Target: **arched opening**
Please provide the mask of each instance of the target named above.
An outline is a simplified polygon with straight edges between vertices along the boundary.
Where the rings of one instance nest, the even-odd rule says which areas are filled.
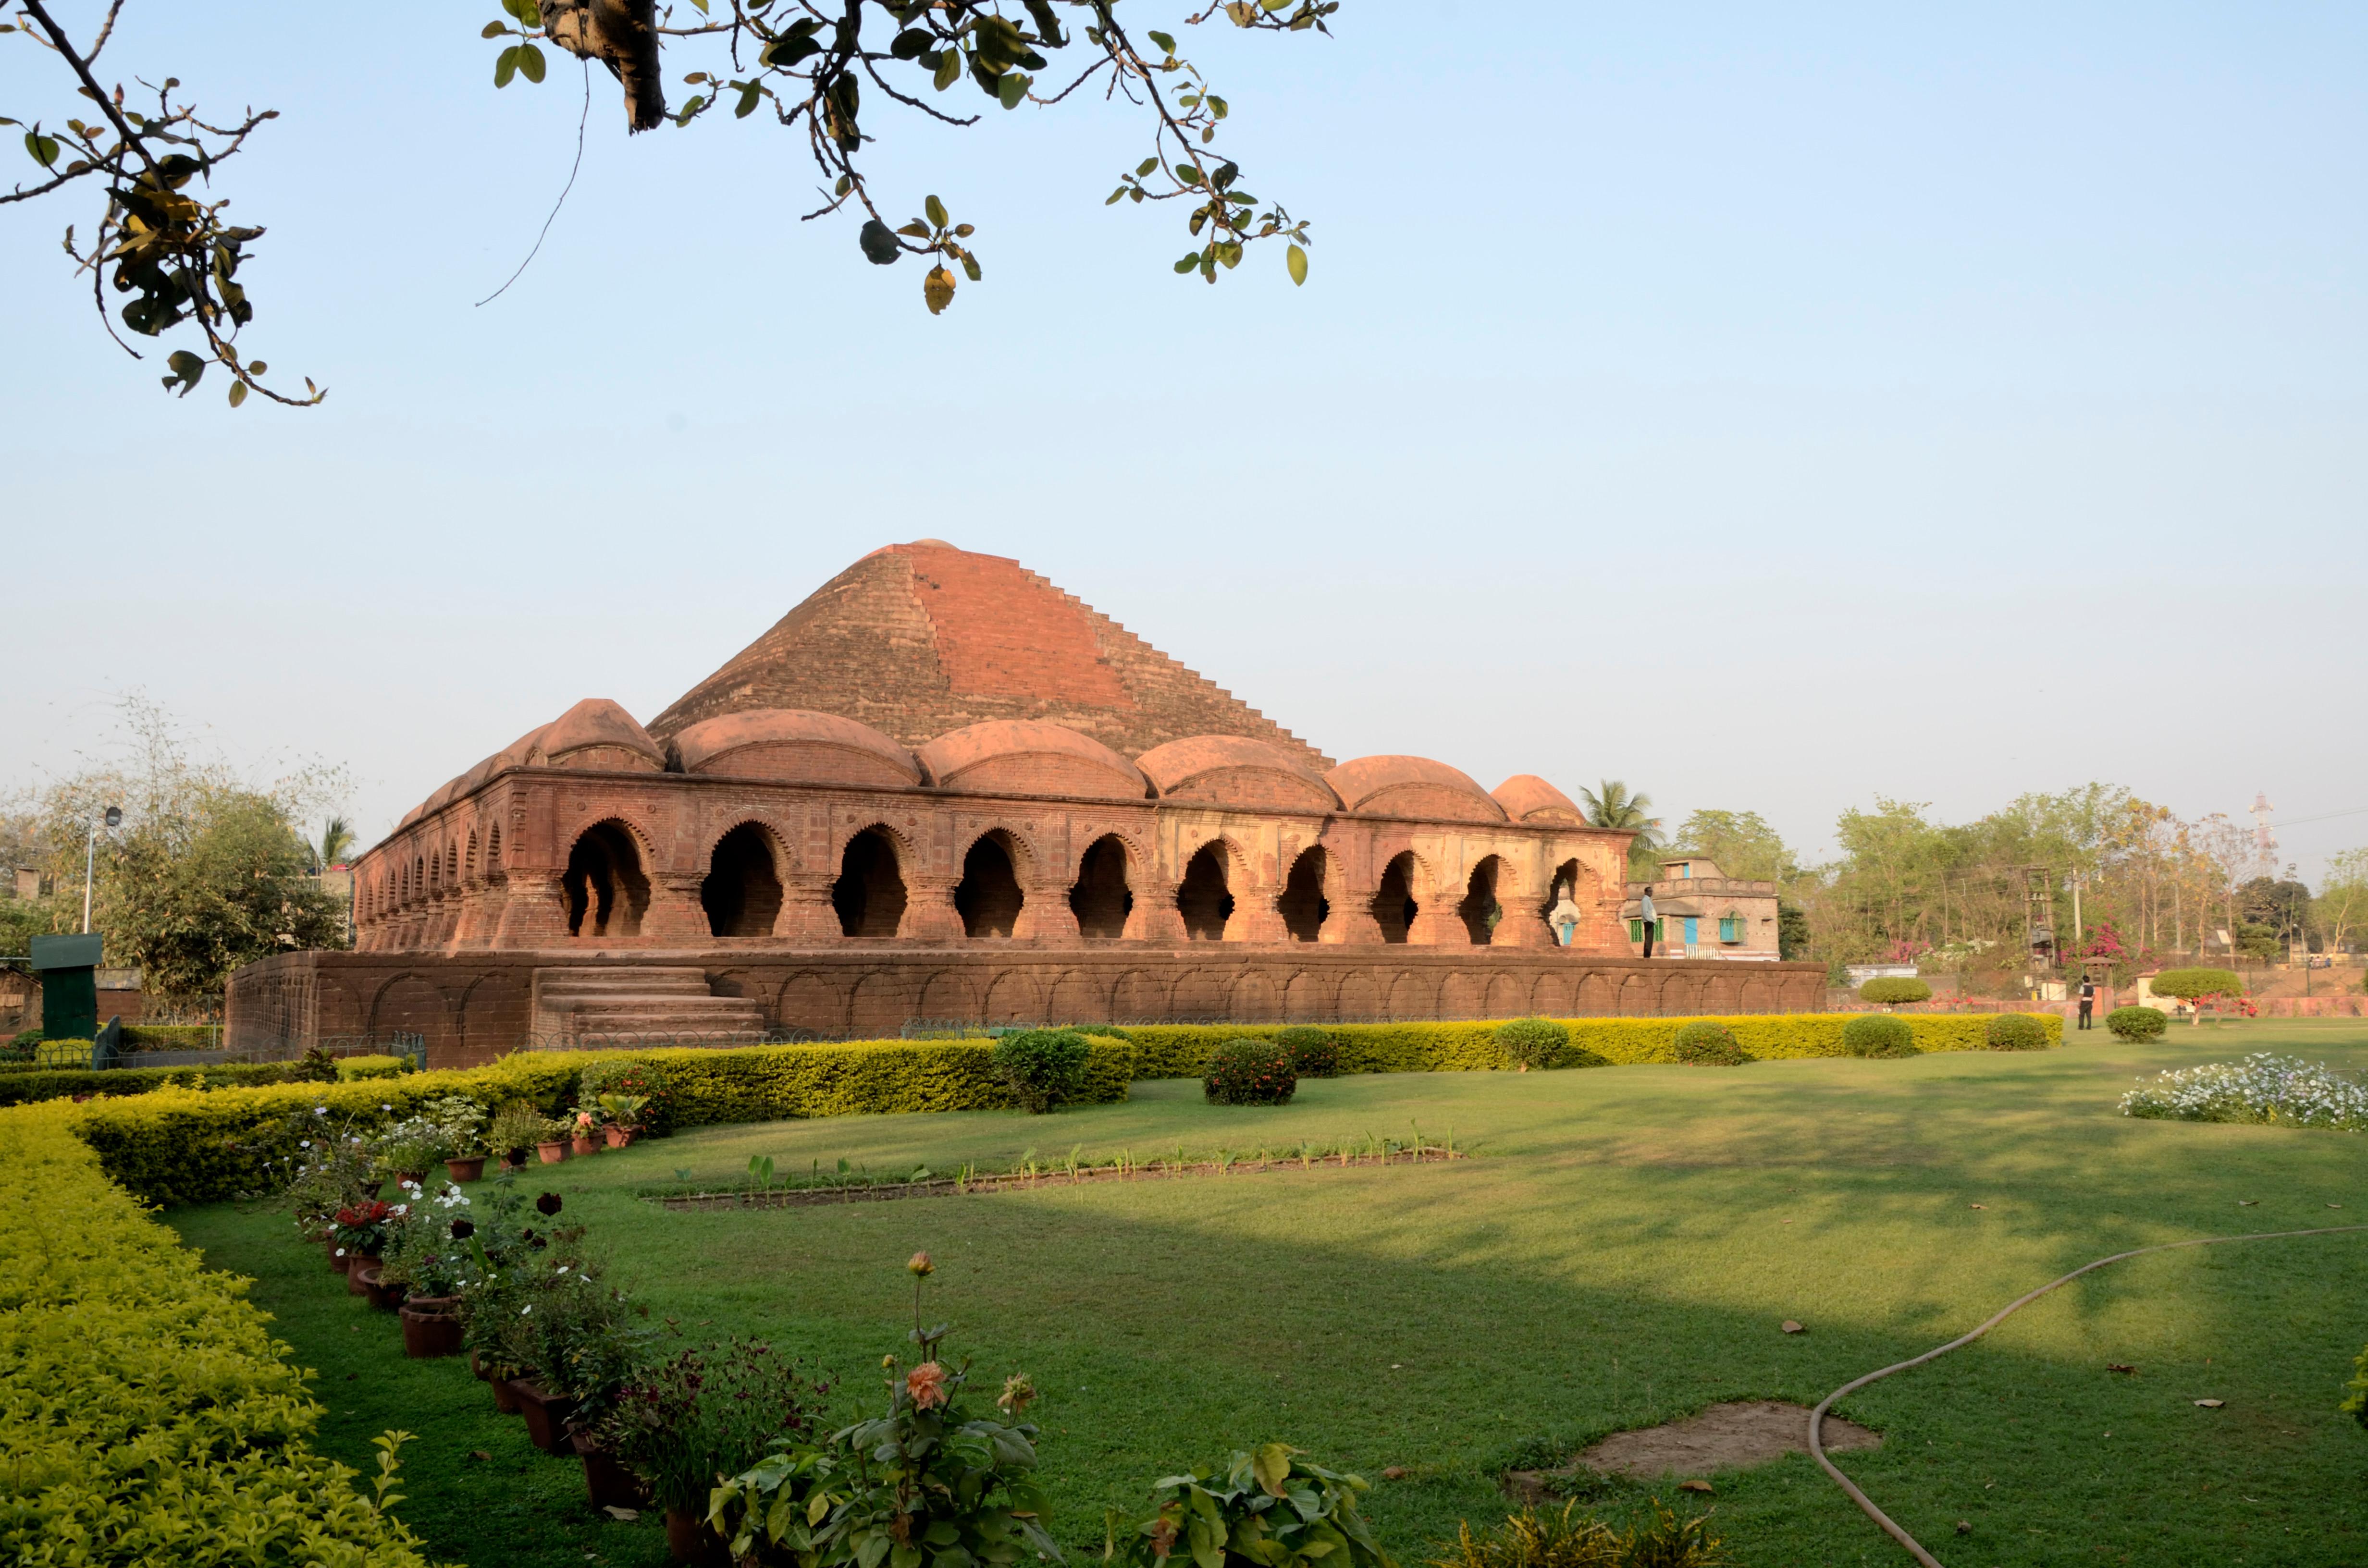
[[[1083,938],[1115,938],[1122,936],[1134,902],[1128,881],[1126,849],[1116,835],[1105,835],[1089,846],[1080,861],[1078,875],[1068,898]]]
[[[1567,929],[1556,921],[1556,912],[1567,899],[1576,908],[1579,883],[1579,863],[1575,858],[1563,862],[1553,873],[1547,897],[1539,915],[1546,921],[1556,946],[1570,946],[1576,943],[1577,922],[1573,921]]]
[[[490,828],[486,863],[488,869],[499,869],[501,861],[501,828],[497,823]]]
[[[710,872],[701,885],[700,897],[712,934],[718,937],[758,937],[771,935],[783,896],[768,835],[756,823],[742,823],[721,836],[712,852]]]
[[[632,834],[620,823],[609,821],[592,825],[578,837],[571,850],[563,881],[568,905],[570,936],[598,937],[637,936],[648,902],[649,883],[642,867],[639,846]]]
[[[1008,835],[999,829],[980,836],[964,856],[962,876],[954,892],[954,902],[967,937],[1010,937],[1025,899],[1014,869],[1014,858]]]
[[[1188,940],[1221,940],[1235,903],[1228,888],[1224,850],[1216,843],[1203,846],[1190,859],[1177,892],[1177,906],[1183,918]]]
[[[1291,939],[1304,942],[1317,942],[1322,925],[1329,914],[1329,904],[1322,891],[1327,858],[1322,847],[1311,847],[1302,852],[1292,864],[1278,907]]]
[[[1385,943],[1406,943],[1408,939],[1408,932],[1419,907],[1411,892],[1416,861],[1412,852],[1404,852],[1392,859],[1384,869],[1371,908]]]
[[[1488,945],[1494,929],[1504,915],[1497,898],[1497,883],[1501,863],[1496,856],[1485,857],[1471,871],[1466,895],[1460,903],[1458,911],[1473,945]]]
[[[833,888],[832,899],[844,935],[850,937],[894,937],[906,904],[906,891],[899,869],[894,842],[884,831],[873,826],[853,836],[843,853],[841,872]]]

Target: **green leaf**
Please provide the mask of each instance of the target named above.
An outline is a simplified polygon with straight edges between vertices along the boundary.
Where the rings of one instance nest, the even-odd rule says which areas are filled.
[[[960,75],[963,68],[962,51],[957,47],[950,46],[944,51],[933,78],[933,87],[941,92],[950,87]]]
[[[487,22],[481,33],[481,38],[488,40],[507,34],[510,30],[500,22]]]
[[[1306,253],[1303,247],[1296,244],[1288,245],[1286,256],[1287,269],[1294,285],[1304,285],[1307,278],[1308,263]]]
[[[519,46],[513,45],[505,49],[498,57],[495,77],[495,84],[497,89],[507,87],[517,71],[519,63]]]
[[[1146,35],[1152,43],[1169,55],[1174,54],[1176,48],[1175,40],[1171,35],[1156,30],[1151,30]]]
[[[980,265],[974,257],[966,252],[961,256],[961,262],[965,274],[972,282],[978,282],[981,278],[982,273]]]
[[[246,399],[249,389],[245,381],[233,381],[229,391],[228,397],[229,405],[234,409],[241,406]]]
[[[1218,119],[1224,119],[1228,112],[1228,106],[1225,99],[1211,94],[1205,100]]]
[[[1114,204],[1127,195],[1129,187],[1122,185],[1114,190],[1106,200],[1105,205]]]
[[[893,233],[880,219],[872,218],[867,220],[860,229],[859,238],[860,247],[868,259],[877,265],[889,265],[897,261],[903,253]],[[845,1162],[841,1161],[841,1174],[845,1174]]]
[[[536,44],[527,43],[519,46],[518,72],[530,82],[538,85],[544,81],[546,73],[545,56]]]
[[[529,28],[540,28],[543,24],[537,0],[521,0],[517,14],[523,26]]]
[[[892,57],[900,60],[915,60],[930,49],[934,41],[933,35],[926,29],[907,28],[897,35],[891,44],[890,52]]]
[[[734,108],[734,118],[746,118],[755,110],[762,96],[762,86],[757,81],[750,80],[743,85],[740,98]]]
[[[1202,174],[1199,168],[1188,164],[1178,167],[1176,172],[1176,177],[1186,187],[1199,187],[1202,182]]]
[[[1199,267],[1201,259],[1200,254],[1196,251],[1186,255],[1174,265],[1174,271],[1179,275],[1188,274]]]
[[[1160,165],[1156,155],[1144,159],[1136,169],[1137,178],[1148,176]]]
[[[1008,110],[1016,108],[1032,85],[1032,78],[1017,72],[1011,72],[1001,77],[998,83],[996,96],[1003,108]]]
[[[933,194],[925,198],[925,211],[930,224],[941,229],[947,226],[949,219],[948,213],[939,199]]]
[[[1252,1470],[1262,1489],[1271,1496],[1281,1497],[1286,1495],[1282,1483],[1289,1475],[1291,1450],[1287,1445],[1277,1442],[1265,1444],[1254,1450],[1252,1457]]]
[[[920,221],[916,220],[898,228],[894,233],[910,237],[920,238],[928,238],[931,232],[929,226]]]
[[[26,132],[24,142],[28,153],[36,162],[45,168],[52,167],[60,154],[60,144],[56,139],[41,135],[37,130]]]
[[[169,390],[177,382],[181,387],[180,395],[185,396],[199,381],[206,368],[205,360],[187,350],[176,350],[167,357],[167,366],[175,373],[164,379],[164,384]]]

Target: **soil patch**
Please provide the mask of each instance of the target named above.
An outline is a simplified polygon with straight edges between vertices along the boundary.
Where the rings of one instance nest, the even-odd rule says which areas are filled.
[[[1506,1488],[1514,1494],[1536,1502],[1552,1493],[1551,1477],[1589,1473],[1647,1480],[1668,1474],[1692,1475],[1765,1463],[1793,1453],[1807,1453],[1808,1408],[1783,1401],[1737,1401],[1714,1404],[1689,1417],[1656,1426],[1614,1433],[1579,1454],[1571,1465],[1558,1471],[1509,1472]],[[1822,1424],[1821,1441],[1828,1452],[1880,1447],[1879,1433],[1829,1414]]]

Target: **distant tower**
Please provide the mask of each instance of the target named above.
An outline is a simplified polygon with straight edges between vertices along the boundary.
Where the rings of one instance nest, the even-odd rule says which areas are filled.
[[[2258,861],[2263,868],[2274,868],[2278,846],[2269,819],[2276,808],[2267,800],[2265,792],[2257,792],[2256,801],[2248,811],[2255,820],[2256,854]]]

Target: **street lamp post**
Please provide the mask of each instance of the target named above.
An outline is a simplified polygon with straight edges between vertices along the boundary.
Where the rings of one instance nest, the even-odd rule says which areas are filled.
[[[91,925],[96,834],[102,820],[106,827],[111,830],[120,826],[123,818],[120,808],[111,805],[105,808],[102,819],[94,819],[89,824],[86,844],[85,878],[82,924],[82,933],[88,934]]]

